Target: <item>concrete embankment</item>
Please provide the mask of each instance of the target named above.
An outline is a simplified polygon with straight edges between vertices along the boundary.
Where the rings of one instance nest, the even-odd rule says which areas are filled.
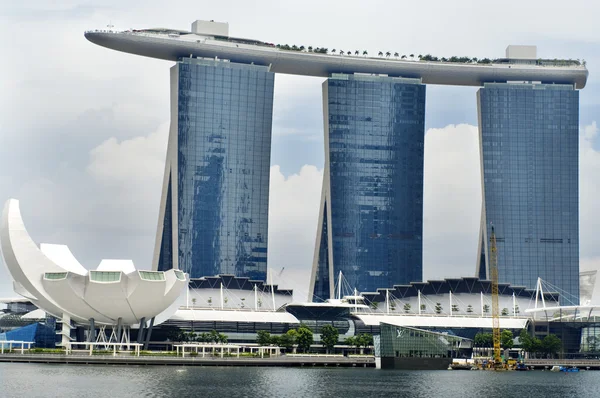
[[[266,358],[217,358],[213,357],[207,358],[190,357],[144,356],[139,357],[128,355],[94,355],[90,356],[74,355],[30,354],[5,354],[0,356],[0,362],[40,363],[53,364],[109,365],[170,366],[267,366],[292,367],[376,367],[374,358],[329,357],[309,356],[295,357],[285,356]]]

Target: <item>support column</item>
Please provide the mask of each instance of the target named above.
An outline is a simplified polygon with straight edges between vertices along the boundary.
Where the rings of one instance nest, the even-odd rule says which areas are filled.
[[[140,326],[138,331],[137,342],[139,344],[141,344],[143,341],[144,331],[146,322],[146,318],[144,317],[142,317],[140,321]]]
[[[150,324],[147,330],[145,338],[144,347],[143,349],[147,351],[148,347],[154,325],[155,317],[154,317],[150,320]]]
[[[89,321],[89,327],[88,342],[95,342],[96,335],[95,330],[95,322],[94,318],[90,318]]]

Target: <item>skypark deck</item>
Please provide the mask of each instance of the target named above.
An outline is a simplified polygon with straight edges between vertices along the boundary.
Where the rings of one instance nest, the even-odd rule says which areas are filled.
[[[183,57],[217,58],[239,63],[253,63],[259,65],[271,66],[271,71],[279,73],[320,77],[327,77],[333,73],[354,73],[375,74],[411,78],[421,78],[423,83],[430,84],[468,86],[480,86],[489,82],[534,82],[564,84],[573,84],[577,90],[585,87],[588,75],[588,71],[585,66],[567,62],[546,62],[542,65],[531,63],[512,63],[505,59],[500,63],[483,64],[409,60],[367,56],[330,54],[314,52],[285,50],[256,40],[240,39],[175,30],[161,29],[117,32],[108,30],[85,31],[85,37],[95,44],[119,51],[155,58],[173,61]]]

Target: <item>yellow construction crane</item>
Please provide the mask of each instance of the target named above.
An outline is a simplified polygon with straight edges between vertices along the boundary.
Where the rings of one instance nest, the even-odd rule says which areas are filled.
[[[490,271],[492,290],[492,315],[493,325],[492,329],[493,335],[494,357],[494,368],[498,369],[503,367],[501,356],[500,321],[499,304],[498,271],[496,238],[493,224],[491,225],[490,250]]]

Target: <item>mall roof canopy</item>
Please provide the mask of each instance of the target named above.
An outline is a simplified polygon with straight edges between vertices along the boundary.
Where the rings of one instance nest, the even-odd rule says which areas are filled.
[[[399,326],[413,327],[420,328],[424,327],[447,328],[478,328],[491,329],[493,325],[493,321],[491,317],[460,316],[429,316],[407,315],[382,315],[360,314],[353,315],[369,326],[378,326],[383,323]],[[526,327],[529,318],[500,317],[500,327],[503,329],[522,329]]]

